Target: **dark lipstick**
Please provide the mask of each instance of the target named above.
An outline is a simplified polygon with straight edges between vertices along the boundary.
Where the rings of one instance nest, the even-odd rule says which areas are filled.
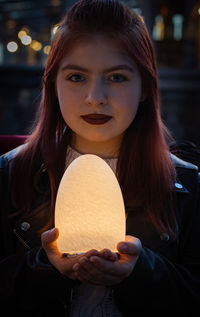
[[[82,119],[88,123],[95,125],[99,125],[104,124],[110,120],[111,120],[112,116],[110,116],[103,114],[98,114],[94,113],[94,114],[83,115],[80,117],[84,118]]]

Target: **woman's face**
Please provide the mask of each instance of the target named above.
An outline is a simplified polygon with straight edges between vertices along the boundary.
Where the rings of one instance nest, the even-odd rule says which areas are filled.
[[[101,36],[97,36],[89,40],[83,40],[76,44],[73,48],[62,60],[59,68],[56,80],[56,91],[62,115],[67,125],[71,128],[73,137],[72,144],[76,149],[83,153],[89,152],[104,155],[117,155],[123,135],[126,130],[135,118],[139,102],[141,101],[142,91],[141,77],[138,68],[131,58],[111,40]]]

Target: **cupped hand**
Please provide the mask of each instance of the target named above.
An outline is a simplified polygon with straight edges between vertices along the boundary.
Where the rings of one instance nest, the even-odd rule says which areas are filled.
[[[119,283],[124,279],[130,275],[134,268],[140,254],[142,247],[140,240],[138,238],[131,236],[126,236],[126,241],[118,243],[117,248],[119,253],[117,254],[107,249],[100,251],[99,254],[94,254],[87,256],[83,256],[77,260],[73,267],[74,272],[74,276],[82,282],[110,286]]]
[[[96,250],[91,250],[83,254],[77,255],[78,256],[69,257],[62,253],[58,250],[57,243],[56,241],[59,235],[59,232],[57,228],[53,228],[53,229],[46,231],[42,233],[41,238],[42,246],[46,253],[49,260],[54,267],[62,274],[72,279],[77,279],[77,277],[73,269],[73,266],[83,257],[87,259],[91,257],[92,256],[98,256],[99,254],[100,253]]]

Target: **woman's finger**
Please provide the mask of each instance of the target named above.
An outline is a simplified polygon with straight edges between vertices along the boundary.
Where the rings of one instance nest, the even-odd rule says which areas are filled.
[[[118,258],[118,256],[116,252],[113,252],[109,249],[104,249],[100,251],[99,252],[99,256],[104,258],[105,259],[112,261],[116,261]]]
[[[88,259],[83,257],[83,258],[80,259],[78,263],[76,263],[73,267],[74,273],[75,271],[75,276],[82,282],[87,282],[93,284],[108,285],[112,285],[117,283],[120,281],[118,276],[116,276],[106,273],[104,273],[98,270]]]
[[[120,259],[116,261],[109,261],[97,256],[92,256],[90,259],[90,260],[97,270],[98,269],[101,273],[105,274],[109,274],[109,275],[117,277],[118,276],[126,276],[127,268],[128,270],[129,263],[123,263]]]

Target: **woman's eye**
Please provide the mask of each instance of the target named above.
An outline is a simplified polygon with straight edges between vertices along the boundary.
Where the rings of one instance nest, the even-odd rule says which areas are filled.
[[[72,82],[81,82],[85,80],[85,77],[80,74],[74,74],[72,75],[66,79]]]
[[[122,82],[127,81],[127,79],[124,75],[118,74],[114,74],[110,76],[109,79],[110,81],[119,83]]]

